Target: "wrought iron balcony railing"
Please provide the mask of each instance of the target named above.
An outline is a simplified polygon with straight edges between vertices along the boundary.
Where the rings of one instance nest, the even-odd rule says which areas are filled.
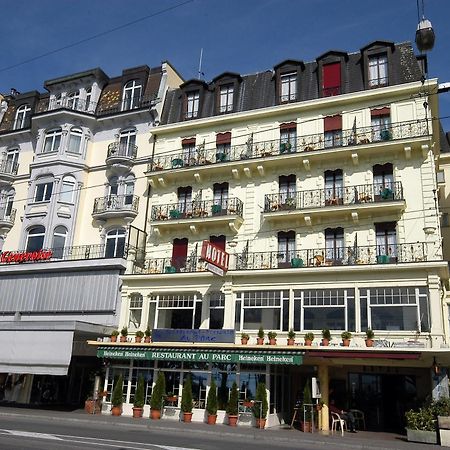
[[[3,208],[0,208],[0,222],[7,223],[11,224],[11,226],[14,224],[16,215],[16,209],[10,209],[9,211]]]
[[[153,172],[161,170],[178,169],[189,167],[243,160],[279,156],[310,151],[352,146],[420,137],[429,134],[427,120],[418,121],[401,122],[385,126],[372,126],[342,130],[340,139],[325,139],[324,133],[301,136],[283,143],[280,139],[271,141],[255,142],[249,141],[244,144],[232,146],[226,151],[215,149],[206,149],[200,146],[193,150],[154,157],[148,165],[148,172]]]
[[[264,212],[270,212],[330,206],[349,205],[384,202],[388,201],[403,200],[403,191],[401,182],[387,182],[364,185],[348,186],[342,187],[338,186],[322,189],[302,191],[298,191],[266,195]]]
[[[70,98],[66,97],[61,99],[54,99],[50,100],[47,106],[40,109],[39,113],[53,111],[62,109],[81,112],[91,114],[95,114],[97,103],[89,100],[74,98]]]
[[[18,169],[19,166],[17,162],[14,162],[8,159],[3,159],[0,163],[0,177],[2,174],[14,176],[17,175]]]
[[[111,196],[96,198],[94,202],[93,214],[99,214],[107,212],[120,212],[122,211],[127,212],[131,211],[137,214],[138,210],[139,198],[138,196],[130,195],[109,195]]]
[[[129,111],[141,109],[148,108],[154,104],[157,98],[156,94],[147,96],[129,97],[122,100],[112,105],[108,104],[103,105],[100,102],[97,111],[97,115],[100,116],[129,112]]]
[[[187,256],[189,257],[167,258],[156,258],[147,260],[145,265],[141,267],[137,265],[133,265],[133,274],[157,274],[168,273],[166,274],[174,273],[197,272],[202,272],[206,271],[206,264],[197,256]]]
[[[218,201],[213,200],[199,201],[194,201],[187,203],[183,202],[161,205],[152,206],[152,212],[151,217],[153,221],[175,220],[214,217],[236,215],[242,218],[243,210],[243,202],[237,198],[231,198]]]
[[[118,142],[115,142],[108,145],[107,159],[108,158],[123,157],[127,158],[136,159],[138,147],[135,145],[129,145]]]

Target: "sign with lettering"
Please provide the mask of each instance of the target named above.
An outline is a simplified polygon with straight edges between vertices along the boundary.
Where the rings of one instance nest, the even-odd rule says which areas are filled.
[[[52,250],[38,250],[40,251],[28,252],[17,252],[5,251],[0,254],[0,263],[19,263],[31,261],[35,262],[40,261],[48,260],[52,258],[53,254]]]
[[[218,271],[214,271],[208,268],[210,265],[214,266],[222,271],[220,274],[222,276],[227,272],[229,264],[229,254],[217,246],[208,241],[204,240],[202,245],[201,254],[201,258],[208,263],[207,267],[207,269],[214,273],[218,274],[220,273]]]
[[[185,342],[208,343],[235,343],[235,329],[163,329],[159,328],[152,331],[152,342]]]
[[[129,359],[190,362],[227,363],[262,364],[273,364],[278,365],[282,364],[297,365],[301,365],[303,361],[302,354],[286,354],[271,352],[250,352],[246,353],[230,352],[199,351],[171,350],[147,350],[98,348],[97,357],[101,358],[120,359]]]

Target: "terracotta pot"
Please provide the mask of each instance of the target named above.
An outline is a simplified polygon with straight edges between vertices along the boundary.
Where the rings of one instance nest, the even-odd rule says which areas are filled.
[[[311,426],[311,422],[307,421],[303,422],[301,422],[301,428],[303,432],[311,432],[312,427]]]
[[[207,422],[209,425],[213,425],[216,424],[217,416],[218,415],[208,415]]]
[[[120,416],[122,413],[122,407],[120,406],[113,406],[111,409],[111,414],[114,416]]]
[[[271,338],[273,339],[269,339],[269,345],[276,345],[277,343],[277,339],[275,338]]]
[[[366,347],[373,347],[374,343],[374,340],[372,339],[366,339],[365,344],[366,342]]]
[[[144,338],[144,342],[147,343],[151,343],[151,336],[147,336]]]
[[[97,414],[101,413],[101,404],[94,402],[94,400],[86,400],[85,403],[85,408],[84,406],[85,411],[89,414]],[[95,412],[94,410],[95,407]]]
[[[254,406],[254,402],[250,401],[244,401],[243,404],[244,407],[250,408]]]
[[[350,339],[343,339],[342,342],[343,342],[343,346],[349,347],[350,345]]]
[[[142,339],[143,338],[139,336],[135,336],[135,342],[137,343],[141,343]]]
[[[150,418],[154,420],[159,420],[161,417],[161,411],[156,409],[151,409],[150,412]]]
[[[117,336],[115,335],[111,335],[110,340],[111,338],[111,342],[117,342]]]
[[[120,342],[126,342],[127,341],[127,337],[125,336],[120,336]]]
[[[322,339],[322,346],[329,346],[329,339],[323,338]]]
[[[257,341],[257,345],[263,345],[264,343],[264,338],[259,338],[258,336]]]
[[[183,421],[189,423],[192,421],[192,417],[193,413],[191,412],[183,412]]]
[[[177,396],[167,396],[166,399],[166,401],[174,403],[177,402]]]
[[[308,339],[305,339],[305,346],[311,346],[312,344],[312,340]]]
[[[291,346],[295,345],[295,339],[288,338],[287,341],[287,345],[291,345]]]
[[[228,415],[228,424],[231,426],[237,426],[237,424],[238,416]]]
[[[133,418],[142,418],[143,416],[143,408],[137,407],[133,407]]]
[[[243,345],[247,345],[248,341],[248,338],[241,338],[241,344]]]
[[[259,429],[264,429],[266,424],[266,418],[262,418],[262,419],[257,418],[256,421],[256,427]]]

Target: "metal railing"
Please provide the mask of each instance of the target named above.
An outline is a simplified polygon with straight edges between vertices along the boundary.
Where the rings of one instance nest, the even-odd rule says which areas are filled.
[[[107,158],[118,157],[122,157],[134,159],[136,158],[138,149],[137,145],[131,145],[118,142],[115,142],[108,145]]]
[[[55,99],[49,100],[48,104],[40,109],[38,113],[53,111],[63,109],[80,112],[91,114],[95,114],[97,103],[92,101],[78,98],[72,99],[68,97],[65,97],[61,99]]]
[[[219,201],[211,200],[173,203],[171,204],[157,205],[152,207],[151,219],[154,221],[175,220],[224,216],[236,215],[242,218],[243,212],[243,202],[237,198],[230,198]]]
[[[0,176],[1,174],[12,175],[17,175],[19,165],[18,164],[18,163],[7,159],[3,159],[0,163]]]
[[[14,208],[7,212],[7,210],[3,208],[0,208],[0,222],[6,222],[11,224],[12,225],[14,224],[16,215],[16,209],[14,209]]]
[[[96,198],[94,202],[93,214],[97,214],[106,212],[110,212],[131,211],[137,214],[138,210],[139,198],[138,196],[130,195],[111,195],[104,197]]]
[[[401,182],[386,182],[363,185],[347,186],[342,187],[338,186],[314,190],[298,191],[265,195],[265,203],[264,212],[271,212],[287,210],[297,210],[301,209],[328,206],[351,205],[369,203],[374,203],[390,201],[403,200],[403,191]]]
[[[102,105],[100,102],[97,110],[97,116],[100,116],[114,114],[140,109],[147,108],[153,105],[157,98],[156,93],[152,95],[148,96],[131,97],[123,99],[112,105],[108,104]]]
[[[226,152],[218,149],[205,149],[202,144],[194,150],[184,151],[154,157],[148,165],[147,172],[172,169],[180,169],[188,167],[230,162],[234,161],[278,156],[311,151],[353,146],[425,136],[429,134],[427,120],[421,120],[415,121],[401,122],[385,126],[378,125],[342,130],[340,139],[326,140],[323,133],[301,136],[283,143],[280,139],[270,141],[256,142],[249,141],[244,144],[232,146]]]
[[[187,257],[169,258],[171,257],[163,258],[154,258],[146,261],[143,267],[135,265],[133,267],[133,274],[160,274],[164,273],[169,274],[173,273],[202,272],[206,271],[206,264],[201,260],[199,256],[189,256]]]

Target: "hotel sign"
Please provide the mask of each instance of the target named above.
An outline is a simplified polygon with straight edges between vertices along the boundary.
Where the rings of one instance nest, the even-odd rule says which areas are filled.
[[[53,254],[52,250],[38,250],[40,251],[28,252],[17,252],[5,251],[0,254],[0,263],[19,263],[26,262],[30,261],[35,262],[48,260],[52,258]]]
[[[239,352],[215,352],[175,350],[144,350],[99,348],[97,352],[97,357],[101,358],[151,360],[166,361],[224,363],[265,364],[271,364],[278,365],[282,364],[295,365],[301,365],[303,361],[302,355],[298,354],[290,354],[262,352],[249,352],[245,353]]]
[[[208,241],[204,240],[202,245],[201,254],[201,259],[207,262],[206,268],[213,273],[222,276],[228,271],[229,261],[229,254],[217,246]]]

